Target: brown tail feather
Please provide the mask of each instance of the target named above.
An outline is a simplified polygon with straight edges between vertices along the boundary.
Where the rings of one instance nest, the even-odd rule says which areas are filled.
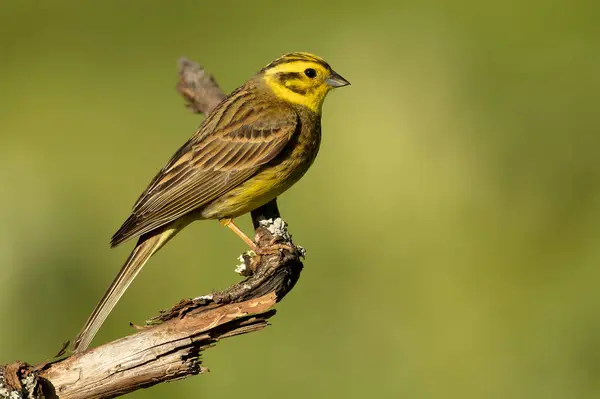
[[[85,351],[103,323],[116,304],[150,257],[178,232],[182,226],[166,226],[168,227],[141,236],[136,246],[112,283],[86,322],[73,344],[73,351],[76,353]]]

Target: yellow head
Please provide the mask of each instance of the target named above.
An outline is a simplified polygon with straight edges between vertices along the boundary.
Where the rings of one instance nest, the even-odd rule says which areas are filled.
[[[309,53],[290,53],[282,56],[272,62],[261,70],[259,75],[276,96],[288,102],[305,106],[319,114],[326,94],[333,88],[349,85],[350,83],[331,69],[329,65],[322,59]]]

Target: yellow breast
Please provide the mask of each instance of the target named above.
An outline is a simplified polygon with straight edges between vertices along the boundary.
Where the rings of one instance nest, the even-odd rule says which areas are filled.
[[[282,155],[264,166],[254,175],[246,181],[203,208],[199,216],[204,219],[234,218],[250,212],[267,203],[282,194],[300,179],[307,171],[317,155],[320,143],[321,132],[320,125],[320,116],[314,114],[312,118],[304,115],[299,116],[302,122],[302,128],[297,138],[292,139],[287,148],[282,151]]]

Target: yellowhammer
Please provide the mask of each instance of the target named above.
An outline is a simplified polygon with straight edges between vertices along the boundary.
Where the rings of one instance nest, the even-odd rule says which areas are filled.
[[[307,53],[289,53],[273,61],[233,92],[210,113],[193,136],[181,147],[160,171],[134,205],[132,213],[112,238],[111,245],[115,246],[131,238],[139,236],[138,242],[127,260],[78,335],[73,347],[76,352],[85,350],[110,312],[149,258],[179,231],[193,221],[201,219],[218,219],[255,248],[254,243],[233,224],[232,219],[249,212],[271,201],[289,188],[303,176],[314,160],[319,148],[321,133],[321,109],[326,94],[333,88],[349,85],[349,82],[333,71],[323,59]]]

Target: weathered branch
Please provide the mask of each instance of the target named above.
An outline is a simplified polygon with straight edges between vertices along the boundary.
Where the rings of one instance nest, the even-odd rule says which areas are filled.
[[[207,371],[201,365],[200,356],[202,351],[212,346],[220,339],[259,330],[267,326],[267,320],[275,314],[274,305],[290,291],[298,279],[302,266],[300,259],[304,254],[302,248],[294,246],[278,211],[276,201],[272,202],[252,212],[256,243],[259,248],[272,247],[274,243],[282,244],[283,249],[258,256],[252,253],[246,253],[240,257],[240,265],[237,270],[246,279],[224,290],[193,299],[183,300],[170,309],[161,313],[131,335],[78,354],[32,366],[19,362],[0,367],[0,398],[59,398],[64,399],[111,398],[163,382],[175,380]],[[212,76],[197,64],[186,59],[180,59],[180,79],[177,88],[187,101],[189,108],[198,113],[209,114],[225,96]]]

